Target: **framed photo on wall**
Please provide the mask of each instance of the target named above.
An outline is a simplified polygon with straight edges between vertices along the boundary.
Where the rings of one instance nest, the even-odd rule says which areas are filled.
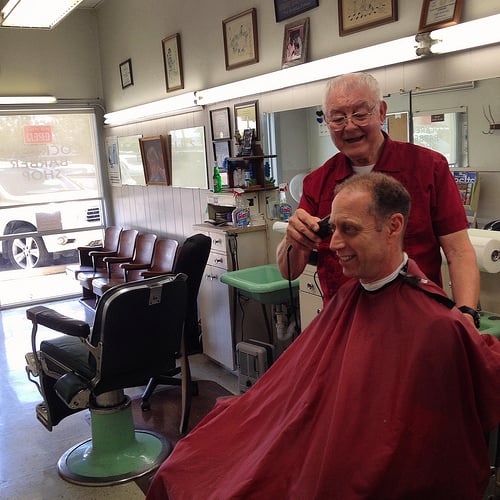
[[[183,70],[181,52],[180,33],[175,34],[167,37],[162,40],[162,45],[164,68],[165,72],[166,88],[167,92],[183,89],[184,88],[183,75]]]
[[[170,184],[167,162],[167,157],[164,137],[160,135],[158,136],[148,137],[139,139],[141,154],[146,181],[148,185],[156,184],[161,185],[166,185]]]
[[[229,107],[218,109],[210,111],[211,131],[213,140],[227,140],[231,139],[230,121],[229,114]]]
[[[258,100],[240,103],[234,105],[235,128],[243,138],[244,129],[254,129],[254,140],[259,140],[260,134],[258,107]]]
[[[339,22],[339,35],[342,36],[368,29],[388,23],[397,21],[398,17],[397,6],[397,0],[372,0],[369,2],[361,2],[357,0],[338,0]]]
[[[308,52],[309,26],[309,18],[305,18],[288,24],[285,26],[283,43],[282,68],[285,68],[307,62]]]
[[[426,32],[456,24],[460,21],[461,13],[463,4],[463,0],[424,0],[422,8],[419,29],[419,33]]]
[[[275,16],[276,22],[280,22],[312,9],[319,6],[319,0],[274,0]]]
[[[133,78],[132,67],[131,59],[130,58],[119,64],[122,90],[134,84]]]
[[[259,62],[257,26],[256,9],[253,8],[222,21],[225,58],[226,70],[231,70],[243,66]]]

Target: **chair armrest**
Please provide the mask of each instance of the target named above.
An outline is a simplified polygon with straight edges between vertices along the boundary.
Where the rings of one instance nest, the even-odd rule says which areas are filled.
[[[35,324],[44,326],[56,331],[69,335],[86,338],[90,335],[90,325],[84,321],[66,316],[44,306],[35,306],[26,311],[27,318]]]
[[[110,257],[104,257],[103,261],[107,264],[121,263],[125,263],[130,262],[133,258],[132,256],[128,257],[108,256]]]
[[[139,263],[127,262],[122,264],[121,263],[120,267],[125,270],[134,270],[145,269],[147,270],[151,265],[152,264],[146,263]]]
[[[91,257],[89,252],[102,250],[104,248],[101,246],[79,246],[81,247],[77,247],[77,249],[79,257],[79,261],[81,266],[92,266],[92,257]]]

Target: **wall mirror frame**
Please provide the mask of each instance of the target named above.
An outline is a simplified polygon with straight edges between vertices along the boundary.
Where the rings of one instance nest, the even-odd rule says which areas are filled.
[[[256,140],[260,140],[260,123],[258,107],[258,100],[241,103],[234,104],[234,109],[235,131],[238,131],[242,136],[244,130],[249,129],[255,130],[254,139]]]

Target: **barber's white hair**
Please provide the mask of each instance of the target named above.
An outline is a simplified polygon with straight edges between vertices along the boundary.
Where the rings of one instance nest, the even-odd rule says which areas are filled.
[[[383,100],[383,95],[378,82],[371,74],[362,72],[356,73],[349,73],[335,77],[328,81],[324,94],[322,110],[325,114],[327,113],[326,104],[328,97],[332,91],[340,89],[344,91],[349,91],[355,88],[363,87],[368,89],[371,96],[374,100],[374,104],[377,104]]]

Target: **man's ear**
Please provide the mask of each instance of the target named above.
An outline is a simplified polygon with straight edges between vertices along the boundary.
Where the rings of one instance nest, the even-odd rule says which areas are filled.
[[[380,103],[379,110],[380,121],[381,125],[385,122],[387,109],[387,104],[383,99]]]
[[[389,232],[392,235],[400,235],[404,230],[404,216],[400,213],[393,213],[389,218],[387,224],[388,224]]]

